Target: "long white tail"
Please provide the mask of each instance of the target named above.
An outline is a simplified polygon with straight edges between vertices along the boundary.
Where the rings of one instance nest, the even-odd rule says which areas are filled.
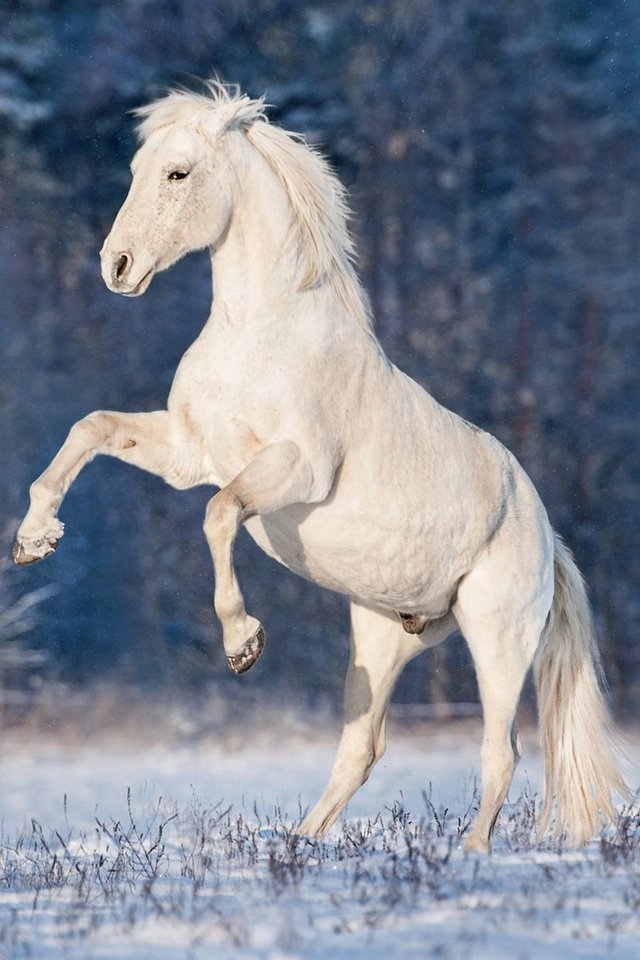
[[[555,590],[553,604],[534,663],[534,670],[545,767],[545,800],[538,829],[540,837],[548,828],[552,812],[554,793],[556,797],[556,836],[565,830],[569,843],[577,846],[586,843],[599,829],[600,815],[615,820],[614,791],[628,798],[630,793],[617,767],[615,756],[616,748],[611,721],[600,684],[601,666],[584,582],[570,552],[557,534],[555,540]]]

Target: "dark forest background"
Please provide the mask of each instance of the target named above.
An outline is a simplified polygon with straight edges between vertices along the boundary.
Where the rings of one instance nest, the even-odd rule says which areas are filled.
[[[630,718],[640,690],[639,411],[640,183],[640,18],[634,1],[590,0],[343,0],[310,3],[297,0],[95,0],[2,0],[0,7],[0,389],[2,548],[5,558],[26,506],[29,484],[51,459],[74,421],[93,409],[149,410],[163,406],[177,361],[205,321],[211,297],[207,256],[192,256],[156,280],[142,299],[128,302],[109,293],[100,279],[97,253],[128,187],[128,163],[135,146],[130,110],[176,84],[215,74],[274,104],[272,118],[321,145],[351,193],[362,277],[373,302],[379,336],[388,354],[446,405],[498,436],[522,461],[589,581],[607,674],[618,710]],[[38,567],[15,571],[8,560],[0,561],[0,666],[8,689],[33,689],[58,681],[73,686],[112,681],[151,691],[217,689],[224,695],[313,703],[338,699],[347,657],[347,601],[301,582],[263,556],[243,534],[236,558],[249,605],[264,622],[270,639],[261,664],[241,682],[227,673],[212,607],[212,573],[200,525],[210,488],[177,494],[160,481],[102,457],[83,473],[61,510],[67,533],[56,556]],[[397,694],[402,701],[474,700],[475,685],[462,640],[453,641],[410,666]]]

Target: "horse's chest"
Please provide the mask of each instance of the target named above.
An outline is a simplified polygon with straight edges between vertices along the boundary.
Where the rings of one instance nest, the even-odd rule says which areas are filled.
[[[236,476],[273,434],[280,415],[277,404],[269,396],[249,367],[234,362],[233,369],[223,363],[206,363],[200,358],[186,355],[177,372],[169,399],[169,410],[177,431],[187,444],[196,445],[205,451],[210,474],[218,485],[223,486]]]

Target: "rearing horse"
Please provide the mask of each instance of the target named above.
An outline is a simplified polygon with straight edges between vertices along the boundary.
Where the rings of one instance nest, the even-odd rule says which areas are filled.
[[[205,94],[175,91],[138,111],[141,146],[132,162],[132,186],[101,251],[103,277],[110,290],[130,297],[144,294],[154,275],[196,248],[210,249],[215,299],[206,326],[179,364],[165,410],[143,413],[94,412],[74,425],[57,456],[32,486],[30,508],[18,532],[13,559],[22,565],[51,555],[64,531],[56,513],[71,482],[94,455],[108,454],[160,476],[177,489],[207,483],[221,488],[208,504],[204,526],[215,569],[215,610],[221,622],[229,666],[238,674],[250,668],[262,651],[265,635],[258,620],[247,614],[233,565],[233,545],[241,523],[267,554],[301,575],[351,599],[352,647],[347,679],[345,725],[328,787],[299,830],[318,836],[330,827],[385,749],[385,713],[395,681],[407,662],[460,627],[474,658],[484,713],[481,806],[466,847],[486,851],[520,753],[514,718],[525,674],[534,663],[546,767],[545,829],[557,794],[557,824],[575,844],[586,841],[597,829],[599,812],[614,817],[612,791],[626,792],[613,759],[605,704],[597,680],[597,654],[584,586],[569,553],[553,532],[533,485],[513,456],[494,438],[445,409],[386,358],[372,330],[368,303],[353,269],[344,190],[321,157],[298,138],[267,122],[263,103],[212,81]]]

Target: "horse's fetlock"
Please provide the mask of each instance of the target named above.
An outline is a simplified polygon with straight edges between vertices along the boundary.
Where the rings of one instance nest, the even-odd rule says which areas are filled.
[[[32,482],[29,488],[29,495],[32,502],[38,499],[38,497],[47,492],[47,483],[39,478]]]
[[[56,485],[52,484],[47,480],[40,476],[30,484],[29,493],[30,499],[32,506],[54,503],[56,506],[59,501],[59,491]]]
[[[214,604],[216,614],[219,620],[223,623],[233,623],[238,621],[241,617],[244,611],[243,604],[237,600],[229,601],[224,601],[216,597]]]

